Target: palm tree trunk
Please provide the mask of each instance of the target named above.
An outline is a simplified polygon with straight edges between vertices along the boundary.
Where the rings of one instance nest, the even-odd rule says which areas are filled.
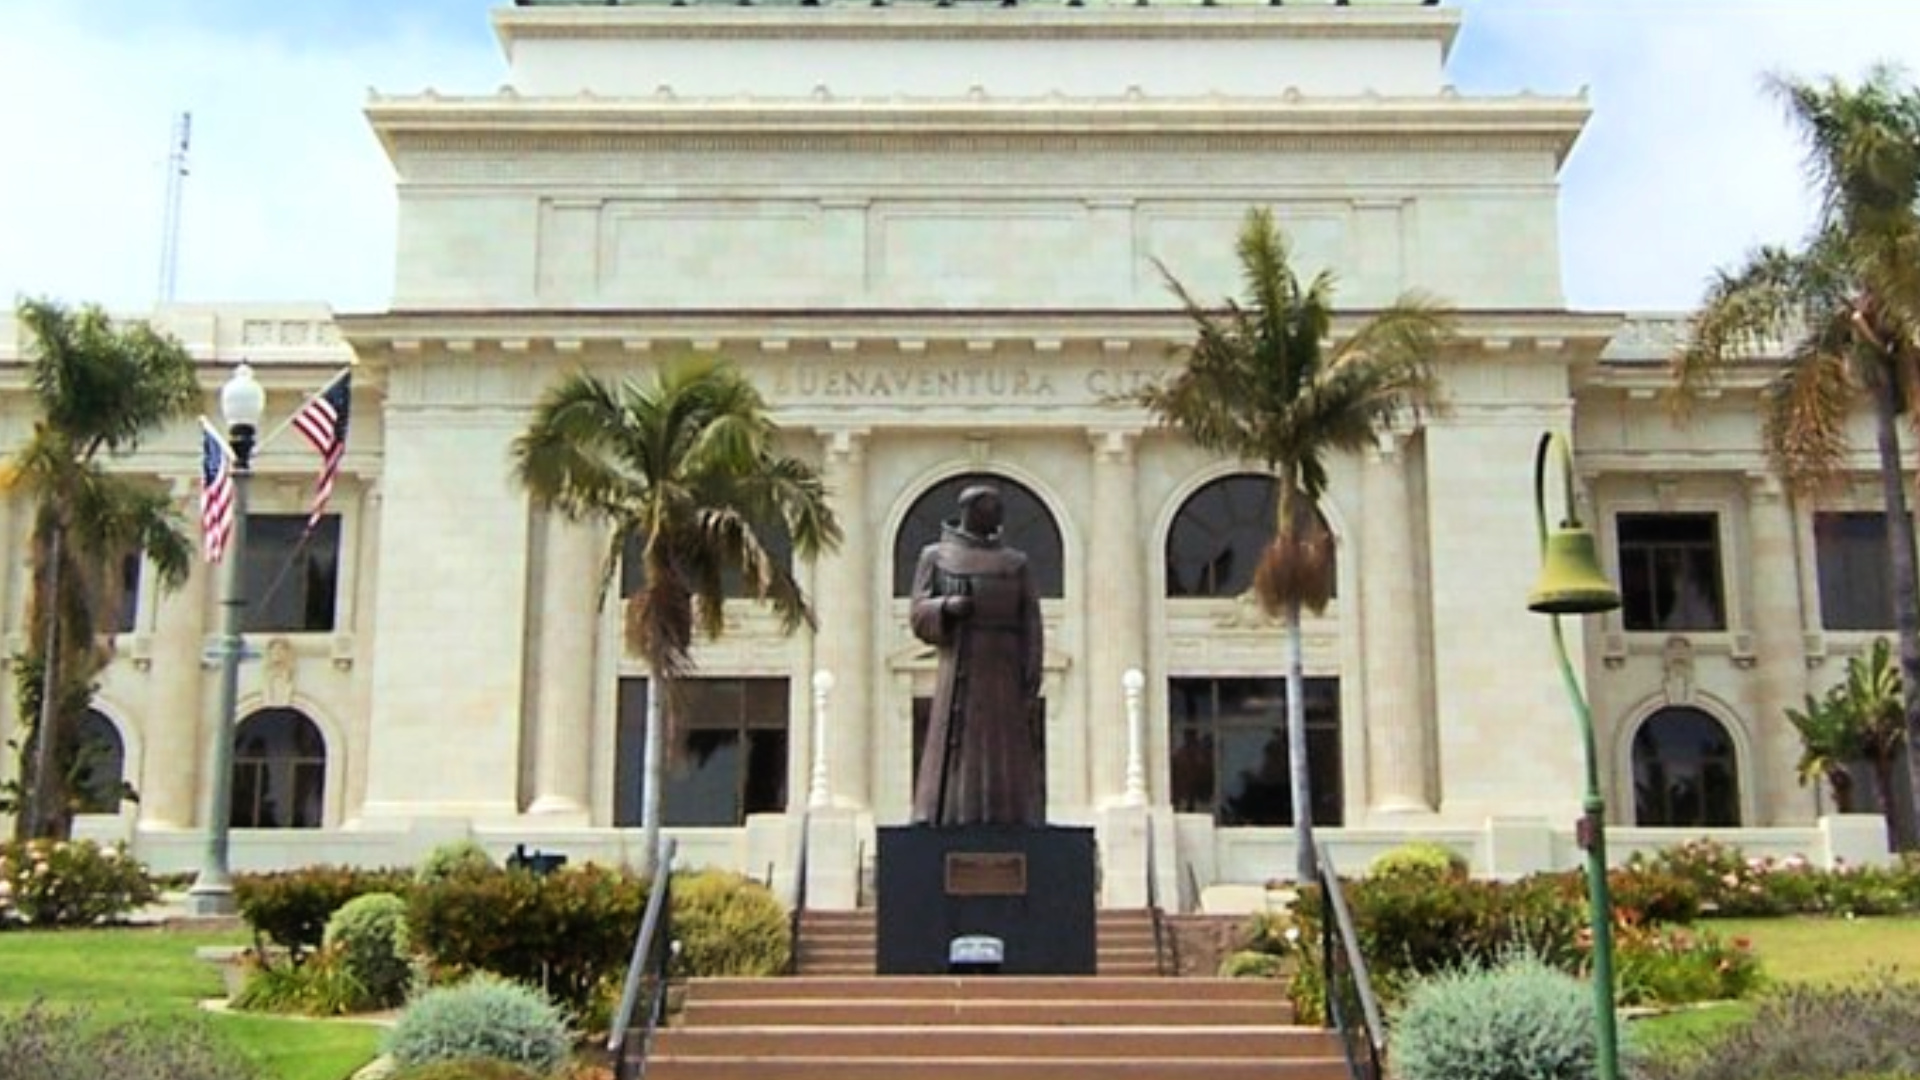
[[[63,531],[57,519],[51,523],[40,601],[45,626],[43,637],[41,694],[35,730],[35,756],[32,792],[26,824],[28,838],[52,837],[59,832],[55,804],[60,789],[55,774],[58,760],[56,730],[59,721],[58,662],[59,591]]]
[[[1898,813],[1898,801],[1894,795],[1893,786],[1895,779],[1897,752],[1880,752],[1871,759],[1877,788],[1877,800],[1882,814],[1892,823]]]
[[[1908,742],[1909,783],[1916,795],[1920,795],[1920,756],[1912,750],[1920,744],[1920,584],[1916,583],[1915,535],[1905,492],[1906,478],[1902,467],[1898,423],[1900,388],[1894,372],[1889,369],[1875,392],[1877,438],[1888,540]],[[1916,833],[1910,812],[1889,818],[1896,846],[1902,849],[1914,846]]]
[[[645,717],[645,740],[642,803],[642,841],[644,850],[641,865],[641,873],[651,880],[657,871],[662,823],[662,787],[665,775],[664,720],[663,711],[668,693],[667,681],[656,672],[648,687]]]
[[[1311,821],[1310,774],[1304,714],[1304,674],[1303,633],[1301,623],[1302,604],[1297,600],[1289,600],[1287,608],[1287,623],[1289,642],[1289,658],[1286,695],[1291,805],[1297,853],[1296,874],[1298,884],[1304,885],[1315,880],[1315,859]]]

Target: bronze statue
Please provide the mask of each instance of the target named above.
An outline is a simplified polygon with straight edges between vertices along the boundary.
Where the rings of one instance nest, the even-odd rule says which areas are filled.
[[[960,492],[960,520],[944,525],[941,540],[922,549],[913,581],[910,622],[916,637],[939,648],[940,665],[924,755],[914,785],[913,822],[932,825],[995,824],[1039,824],[1043,816],[1036,770],[1043,633],[1038,598],[1024,553],[1000,543],[1003,505],[997,488],[978,484]]]

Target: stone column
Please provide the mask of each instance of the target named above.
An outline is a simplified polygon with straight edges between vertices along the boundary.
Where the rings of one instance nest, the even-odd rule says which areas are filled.
[[[202,747],[201,723],[207,712],[202,696],[207,681],[202,654],[205,645],[207,597],[213,576],[196,554],[188,580],[178,589],[152,596],[158,606],[153,643],[150,710],[144,728],[139,811],[142,828],[179,829],[191,827],[196,817],[201,766],[206,757]],[[175,503],[191,508],[198,500],[198,483],[193,478],[178,478],[171,487]]]
[[[832,674],[834,718],[827,742],[834,805],[862,809],[871,806],[870,746],[873,723],[870,707],[873,672],[872,627],[877,601],[874,592],[874,543],[867,511],[866,431],[862,429],[822,430],[824,484],[845,536],[839,550],[819,557],[813,598],[820,626],[815,641],[815,668]]]
[[[1368,815],[1430,813],[1435,808],[1427,779],[1433,765],[1434,741],[1430,711],[1423,689],[1423,654],[1418,615],[1419,596],[1412,532],[1414,519],[1407,470],[1407,435],[1387,432],[1366,456],[1359,581],[1361,623],[1363,631],[1365,726],[1369,770]]]
[[[556,511],[544,512],[544,563],[540,570],[539,671],[536,694],[535,786],[528,813],[575,819],[585,825],[589,795],[589,751],[592,734],[599,560],[605,555],[601,530],[589,524],[572,522]]]
[[[1124,797],[1124,769],[1127,751],[1127,719],[1123,681],[1128,670],[1145,668],[1146,658],[1143,603],[1145,571],[1139,522],[1135,450],[1138,437],[1137,429],[1089,430],[1092,456],[1092,528],[1089,533],[1083,607],[1087,646],[1087,729],[1085,743],[1089,760],[1090,799],[1095,806],[1117,802]]]
[[[1805,615],[1802,605],[1794,507],[1780,480],[1771,473],[1749,474],[1747,488],[1751,547],[1747,580],[1752,582],[1751,611],[1747,622],[1752,634],[1752,712],[1748,718],[1754,759],[1740,781],[1755,787],[1747,804],[1756,810],[1756,820],[1742,822],[1747,825],[1804,824],[1814,817],[1816,788],[1798,786],[1794,773],[1801,747],[1798,735],[1786,718],[1786,709],[1803,707],[1807,686]]]

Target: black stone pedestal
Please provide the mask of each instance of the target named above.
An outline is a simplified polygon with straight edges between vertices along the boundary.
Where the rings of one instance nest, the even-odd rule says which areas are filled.
[[[949,945],[955,937],[989,935],[1004,942],[1003,975],[1094,975],[1096,967],[1095,906],[1095,841],[1091,828],[986,825],[949,827],[914,826],[879,828],[877,856],[877,970],[881,975],[949,973]]]

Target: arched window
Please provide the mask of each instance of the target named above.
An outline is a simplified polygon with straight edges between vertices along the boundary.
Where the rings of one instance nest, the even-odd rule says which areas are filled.
[[[894,540],[894,596],[910,596],[913,577],[922,548],[940,539],[942,523],[957,519],[959,493],[974,484],[991,484],[1000,490],[1004,513],[1002,537],[1006,544],[1025,553],[1036,590],[1044,598],[1063,597],[1064,572],[1061,533],[1049,509],[1030,489],[1007,477],[986,473],[970,473],[947,478],[926,490],[911,506]]]
[[[1249,589],[1261,554],[1273,536],[1277,513],[1277,483],[1270,475],[1236,474],[1212,481],[1195,492],[1181,505],[1168,534],[1165,555],[1167,597],[1236,597]]]
[[[1632,751],[1635,792],[1635,823],[1640,826],[1722,827],[1740,825],[1737,754],[1727,729],[1710,714],[1692,707],[1667,707],[1647,718],[1635,734]]]
[[[71,796],[75,799],[77,812],[85,814],[117,814],[126,793],[124,744],[116,725],[97,710],[89,709],[83,716],[78,727]]]
[[[325,742],[318,727],[300,711],[286,708],[271,708],[247,716],[236,731],[233,765],[230,826],[237,828],[320,828],[323,816],[326,761]]]

